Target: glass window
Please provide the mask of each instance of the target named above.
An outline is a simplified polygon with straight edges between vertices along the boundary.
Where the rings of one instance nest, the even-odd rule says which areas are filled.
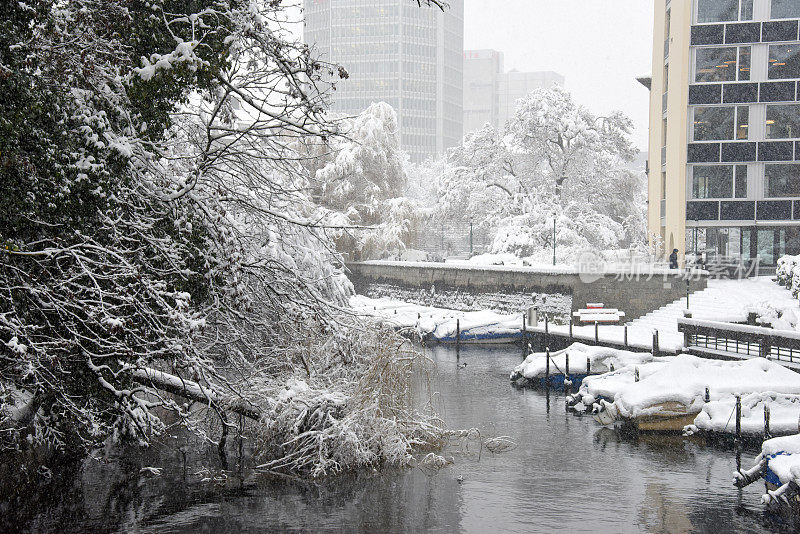
[[[728,107],[696,107],[694,110],[694,141],[725,140],[730,139],[734,129],[735,107],[730,106]]]
[[[735,198],[747,198],[747,165],[735,165]]]
[[[800,18],[800,0],[771,0],[771,19],[796,18]]]
[[[751,47],[747,46],[748,47],[739,47],[738,68],[738,81],[746,81],[750,80],[751,62]]]
[[[707,82],[736,81],[737,59],[737,47],[717,47],[715,48],[697,48],[696,53],[695,76],[695,82]]]
[[[757,232],[757,255],[762,264],[771,265],[775,263],[774,253],[775,243],[775,233],[773,229],[759,229]]]
[[[749,106],[737,106],[736,111],[737,116],[736,123],[736,134],[735,138],[738,140],[747,140],[749,133]]]
[[[697,18],[697,23],[706,23],[730,21],[738,20],[740,9],[739,0],[697,0],[698,13]]]
[[[800,197],[800,165],[796,164],[765,164],[766,191],[766,196],[770,198],[793,197]]]
[[[800,44],[788,44],[786,45],[769,45],[768,79],[783,79],[800,78]]]
[[[696,199],[719,198],[732,198],[733,172],[733,166],[729,165],[699,165],[693,167],[692,198]]]
[[[753,19],[753,0],[741,0],[740,13],[740,20],[744,21]]]
[[[800,104],[790,104],[788,105],[767,105],[766,123],[767,139],[781,139],[800,138]]]
[[[730,140],[734,139],[743,140],[748,139],[749,121],[749,106],[728,106],[722,107],[717,106],[713,107],[694,107],[694,141]]]

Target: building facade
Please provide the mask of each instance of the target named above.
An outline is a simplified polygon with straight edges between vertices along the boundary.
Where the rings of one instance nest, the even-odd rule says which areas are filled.
[[[759,259],[762,266],[772,266],[783,253],[800,254],[800,55],[800,3],[796,0],[656,0],[653,63],[650,108],[648,223],[652,241],[661,241],[667,254],[676,247],[682,257],[700,254],[733,259]]]
[[[332,111],[350,115],[358,114],[374,102],[385,101],[398,112],[401,147],[410,154],[412,161],[419,162],[461,142],[463,134],[463,0],[451,0],[446,11],[425,7],[421,8],[406,0],[304,0],[305,20],[304,39],[323,60],[343,65],[350,75],[348,79],[340,81],[331,98]]]
[[[506,122],[515,114],[517,101],[526,96],[532,91],[541,88],[546,89],[564,85],[564,76],[551,71],[539,72],[519,72],[515,70],[504,72],[504,53],[494,50],[469,50],[464,52],[464,133],[479,129],[488,123],[497,129],[504,127]]]

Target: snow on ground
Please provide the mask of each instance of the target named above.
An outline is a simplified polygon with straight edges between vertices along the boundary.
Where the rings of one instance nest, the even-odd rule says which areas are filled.
[[[798,434],[798,422],[800,418],[800,395],[788,394],[781,394],[773,392],[759,392],[744,396],[741,400],[741,432],[746,435],[763,435],[765,427],[764,407],[768,406],[770,413],[770,431],[773,435]],[[735,408],[736,404],[734,394],[706,403],[695,419],[694,424],[686,428],[691,432],[698,430],[713,432],[733,434],[735,430]]]
[[[689,300],[689,310],[692,314],[693,319],[726,322],[745,322],[750,311],[758,313],[765,323],[771,323],[777,328],[792,328],[792,316],[796,326],[800,315],[800,303],[792,296],[790,291],[774,282],[770,277],[757,277],[748,279],[736,280],[709,279],[707,289],[691,294]],[[685,297],[627,323],[629,347],[637,349],[651,350],[653,342],[653,332],[658,331],[659,349],[678,353],[683,347],[683,335],[677,329],[678,319],[683,317],[687,306]],[[624,327],[620,325],[599,325],[599,341],[622,345],[624,341]],[[594,325],[573,327],[573,337],[579,340],[595,340]],[[550,331],[556,334],[569,335],[569,325],[549,325]],[[536,331],[544,331],[541,323]]]
[[[587,374],[587,360],[593,373],[597,374],[608,372],[613,364],[614,369],[621,369],[630,365],[639,365],[653,361],[652,355],[648,353],[638,353],[597,346],[591,346],[580,343],[574,343],[570,347],[550,354],[550,374],[563,373],[566,368],[566,359],[569,354],[569,364],[570,374]],[[521,378],[529,379],[546,376],[546,353],[531,353],[524,362],[515,368],[511,375],[512,381]]]
[[[350,305],[359,314],[375,317],[384,323],[396,328],[410,329],[419,334],[421,338],[431,338],[438,341],[454,341],[457,323],[461,330],[462,339],[472,339],[477,337],[505,335],[511,336],[520,335],[522,330],[523,314],[501,314],[491,311],[482,311],[468,312],[418,305],[384,298],[372,299],[364,296],[356,295],[351,298]]]
[[[734,394],[744,395],[752,393],[770,392],[790,394],[800,394],[800,375],[778,364],[762,358],[755,358],[744,361],[722,361],[705,359],[682,353],[664,364],[645,364],[639,368],[640,381],[619,380],[613,383],[614,387],[610,389],[606,383],[601,394],[590,376],[582,387],[586,387],[588,393],[611,399],[619,414],[625,418],[634,418],[658,413],[660,404],[670,402],[678,403],[686,407],[688,413],[699,413],[704,405],[705,391],[708,387],[711,400],[727,399]]]
[[[536,307],[543,313],[547,313],[555,316],[568,317],[571,309],[572,300],[570,295],[537,293],[469,292],[458,290],[412,289],[390,284],[369,284],[363,291],[365,296],[374,299],[387,299],[424,306],[462,311],[474,311],[489,310],[502,314],[522,313],[530,307]]]
[[[689,298],[689,309],[694,319],[727,322],[745,322],[749,312],[755,312],[769,320],[778,312],[800,313],[800,304],[797,299],[793,298],[790,291],[773,281],[771,277],[757,277],[739,280],[709,279],[707,289],[691,294]],[[683,317],[683,312],[688,308],[685,297],[631,322],[631,326],[655,329],[666,334],[677,333],[677,319]]]

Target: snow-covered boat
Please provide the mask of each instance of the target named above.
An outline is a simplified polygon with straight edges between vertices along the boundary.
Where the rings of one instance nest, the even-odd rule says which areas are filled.
[[[560,388],[564,387],[565,376],[568,367],[569,373],[569,380],[573,388],[577,389],[586,377],[605,373],[613,369],[619,369],[632,365],[640,364],[652,361],[652,355],[648,353],[639,353],[598,346],[591,346],[580,343],[574,343],[568,348],[551,353],[549,367],[547,363],[547,353],[540,352],[530,354],[523,363],[517,366],[510,375],[510,380],[519,386],[546,386],[545,381],[549,380],[550,387]]]
[[[800,434],[775,438],[763,442],[761,453],[756,457],[754,466],[747,471],[739,471],[734,474],[734,486],[743,487],[763,478],[766,483],[767,493],[762,496],[762,502],[770,508],[786,508],[796,516],[800,513]]]
[[[513,315],[506,315],[486,310],[469,312],[416,305],[388,299],[371,299],[361,296],[353,296],[350,302],[352,307],[358,312],[375,318],[381,322],[397,329],[413,333],[425,343],[458,344],[499,344],[520,342],[524,336],[522,328],[523,314]]]
[[[579,393],[583,403],[592,402],[594,418],[602,424],[610,424],[618,421],[642,430],[679,432],[692,423],[706,404],[706,389],[711,402],[734,396],[768,392],[796,395],[800,394],[800,375],[766,359],[756,358],[745,361],[721,361],[704,359],[689,355],[682,354],[676,357],[621,370],[585,379]]]

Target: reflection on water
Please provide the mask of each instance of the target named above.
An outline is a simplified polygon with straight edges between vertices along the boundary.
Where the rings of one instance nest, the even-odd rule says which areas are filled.
[[[440,532],[689,532],[741,532],[789,530],[778,521],[767,517],[759,504],[763,486],[758,484],[739,491],[730,484],[736,460],[733,451],[706,446],[702,441],[655,435],[624,436],[612,429],[598,427],[591,418],[566,413],[563,395],[513,388],[506,377],[520,359],[519,348],[492,349],[465,347],[457,357],[455,351],[442,347],[429,352],[438,365],[434,403],[451,428],[478,428],[484,437],[509,435],[519,444],[516,449],[499,455],[459,447],[447,452],[456,462],[432,476],[419,469],[362,474],[315,485],[212,470],[198,471],[198,465],[215,465],[215,454],[199,457],[196,446],[166,453],[153,450],[108,461],[88,460],[70,474],[69,470],[41,488],[42,502],[28,505],[23,497],[0,504],[5,530],[11,517],[26,521],[28,530],[152,532],[283,532],[287,531]],[[142,466],[163,467],[162,477],[139,471]],[[753,457],[753,450],[745,453],[745,465]]]

